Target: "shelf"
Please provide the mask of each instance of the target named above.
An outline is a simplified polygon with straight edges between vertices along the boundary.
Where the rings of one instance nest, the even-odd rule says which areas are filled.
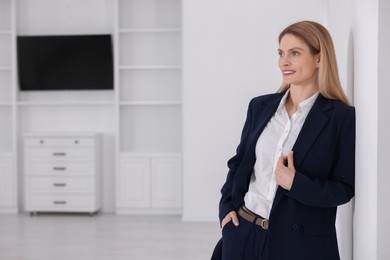
[[[8,34],[0,34],[0,68],[7,68],[7,69],[12,67],[12,46],[13,42],[12,38],[12,34],[6,33]]]
[[[179,70],[183,68],[180,66],[119,66],[119,69],[122,70]]]
[[[119,33],[181,33],[181,28],[160,28],[142,29],[128,29],[122,28],[124,29],[119,29]]]
[[[116,104],[113,102],[17,102],[17,105],[20,106],[113,106]]]
[[[77,137],[81,138],[88,137],[99,138],[100,134],[101,133],[89,131],[91,132],[43,132],[45,133],[39,132],[29,132],[24,134],[24,137],[42,137],[43,135],[46,137],[53,138],[58,138],[62,136],[65,137]]]
[[[181,36],[177,33],[159,33],[155,34],[147,33],[139,33],[135,34],[124,34],[119,37],[119,51],[121,54],[119,58],[119,62],[120,66],[139,67],[177,67],[181,65]]]
[[[181,153],[181,108],[176,106],[167,105],[156,108],[152,106],[121,106],[120,113],[121,140],[120,145],[120,151],[124,151],[134,153],[165,153]]]
[[[5,105],[9,102],[2,102],[5,106],[1,106],[0,109],[0,153],[7,153],[11,151],[13,151],[13,142],[12,142],[15,132],[13,128],[13,124],[14,120],[12,113],[13,110],[11,105]]]
[[[12,1],[10,0],[0,0],[0,34],[11,34],[12,22]]]
[[[142,102],[146,101],[161,102],[179,102],[181,99],[181,71],[176,69],[170,70],[122,70],[119,78],[120,102]]]
[[[13,77],[12,69],[9,67],[0,67],[0,89],[1,87],[0,96],[0,104],[3,105],[10,105],[12,104],[13,96],[13,84],[12,75]]]
[[[180,153],[171,153],[173,152],[167,153],[156,153],[150,152],[152,153],[138,152],[130,152],[122,151],[121,153],[120,151],[119,157],[123,158],[130,157],[168,157],[176,158],[178,157],[182,157],[182,154]]]
[[[127,101],[123,101],[125,102],[120,102],[120,105],[123,106],[180,106],[183,104],[180,102],[163,102],[147,101],[139,102]]]
[[[181,23],[181,0],[120,0],[118,3],[118,20],[119,28],[166,28],[179,27]]]
[[[119,156],[147,157],[153,156],[160,157],[168,156],[176,157],[181,156],[181,72],[182,68],[181,47],[181,0],[120,0],[118,8],[118,22],[119,28],[117,29],[119,58],[118,74],[119,108]]]

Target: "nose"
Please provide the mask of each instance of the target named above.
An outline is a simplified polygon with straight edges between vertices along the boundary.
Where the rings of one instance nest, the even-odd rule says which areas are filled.
[[[281,57],[280,60],[280,65],[283,66],[287,66],[291,65],[290,60],[289,61],[288,57]]]
[[[284,67],[286,67],[292,64],[290,62],[288,58],[289,57],[284,56],[281,56],[279,59],[279,66]]]

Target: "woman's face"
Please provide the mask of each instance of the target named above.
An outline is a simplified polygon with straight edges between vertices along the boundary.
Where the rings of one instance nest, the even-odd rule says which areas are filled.
[[[291,34],[286,34],[281,39],[278,51],[279,51],[279,66],[281,70],[283,78],[285,84],[307,87],[312,87],[316,85],[317,71],[318,66],[319,68],[319,54],[313,55],[310,51],[309,47],[302,40],[295,36]]]

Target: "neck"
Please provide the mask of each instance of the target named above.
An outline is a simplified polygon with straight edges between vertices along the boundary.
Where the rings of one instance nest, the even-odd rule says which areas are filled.
[[[297,111],[299,104],[313,95],[318,91],[315,87],[302,87],[291,85],[290,88],[289,96],[287,98],[285,105],[286,111],[287,111],[290,118],[291,118],[293,114]]]
[[[313,95],[317,92],[318,92],[317,88],[313,87],[301,87],[293,85],[292,86],[291,84],[290,89],[288,100],[291,106],[296,109],[299,105],[299,104]]]

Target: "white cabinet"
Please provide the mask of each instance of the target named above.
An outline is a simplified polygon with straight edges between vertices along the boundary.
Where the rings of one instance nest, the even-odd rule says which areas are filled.
[[[118,198],[117,213],[154,214],[177,214],[181,213],[182,199],[181,156],[145,156],[123,155],[120,158],[118,180]]]
[[[133,207],[134,208],[150,208],[150,181],[151,177],[150,172],[150,159],[146,158],[134,157],[129,157],[121,156],[120,163],[117,185],[119,189],[118,192],[118,209],[121,208]]]
[[[101,202],[100,152],[100,135],[95,133],[61,134],[48,133],[44,134],[31,133],[25,135],[25,210],[29,212],[49,211],[52,212],[80,212],[93,213],[99,210]]]
[[[168,157],[164,158],[153,158],[151,164],[152,165],[151,170],[151,203],[152,208],[180,208],[182,203],[182,195],[181,188],[182,184],[181,171],[181,158],[171,158]]]

